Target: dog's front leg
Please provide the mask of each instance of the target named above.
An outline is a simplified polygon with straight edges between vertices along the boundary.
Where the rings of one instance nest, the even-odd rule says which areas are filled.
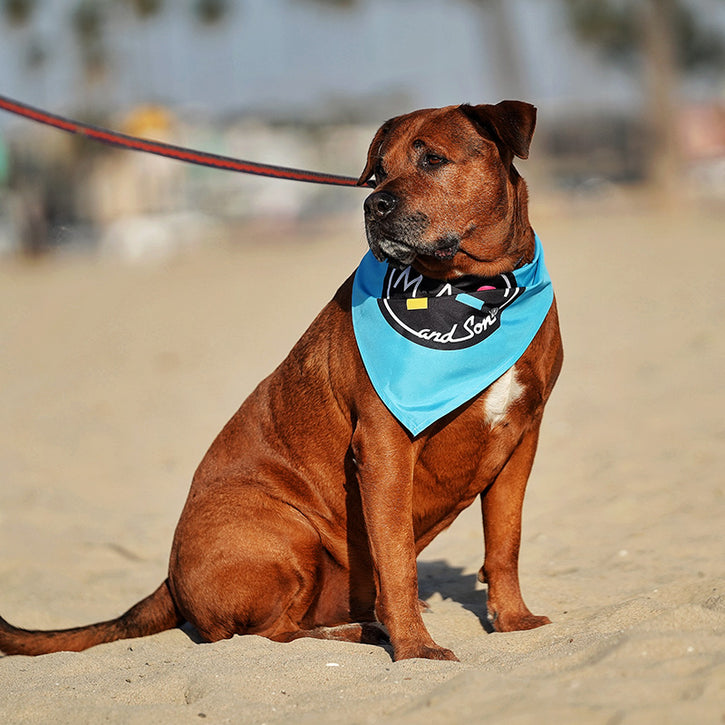
[[[394,651],[394,659],[421,658],[448,660],[457,660],[451,651],[437,645],[430,636],[422,620],[419,604],[413,519],[413,472],[416,454],[415,446],[406,432],[386,411],[367,420],[359,420],[353,438],[352,447],[357,465],[357,475],[364,517],[374,569],[377,593],[376,612],[379,619],[387,628]]]
[[[533,615],[525,604],[521,594],[518,571],[518,564],[524,494],[536,451],[540,419],[525,435],[492,485],[481,496],[485,549],[485,558],[483,566],[479,572],[479,580],[488,584],[488,616],[494,628],[499,632],[531,629],[550,623],[547,617]]]

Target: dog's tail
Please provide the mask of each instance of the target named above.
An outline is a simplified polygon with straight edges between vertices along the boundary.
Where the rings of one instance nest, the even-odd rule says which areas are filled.
[[[113,620],[70,629],[47,631],[34,631],[14,627],[0,617],[0,653],[7,655],[38,655],[61,651],[80,651],[96,645],[121,639],[139,637],[157,633],[179,626],[184,620],[176,609],[167,579],[155,592],[138,603],[121,616]]]

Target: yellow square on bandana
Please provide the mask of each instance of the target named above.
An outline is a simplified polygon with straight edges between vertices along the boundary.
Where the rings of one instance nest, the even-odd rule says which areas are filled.
[[[428,309],[428,297],[422,297],[420,298],[408,298],[406,301],[406,305],[408,310],[422,309]]]

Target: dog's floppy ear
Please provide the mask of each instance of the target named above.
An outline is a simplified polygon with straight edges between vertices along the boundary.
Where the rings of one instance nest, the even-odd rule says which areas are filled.
[[[384,139],[388,133],[392,125],[392,119],[382,125],[376,133],[370,145],[368,152],[366,165],[357,182],[358,186],[374,185],[369,183],[375,173],[375,169],[378,161],[381,147]]]
[[[512,100],[504,100],[495,105],[487,104],[472,106],[466,104],[460,106],[460,110],[476,125],[482,126],[486,130],[493,133],[518,157],[524,159],[528,158],[530,144],[535,129],[537,109],[531,104],[524,102]]]

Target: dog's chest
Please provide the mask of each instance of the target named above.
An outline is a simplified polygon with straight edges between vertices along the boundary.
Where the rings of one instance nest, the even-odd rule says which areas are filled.
[[[492,428],[504,422],[513,403],[522,396],[525,390],[518,377],[515,365],[489,386],[484,395],[484,424]]]

